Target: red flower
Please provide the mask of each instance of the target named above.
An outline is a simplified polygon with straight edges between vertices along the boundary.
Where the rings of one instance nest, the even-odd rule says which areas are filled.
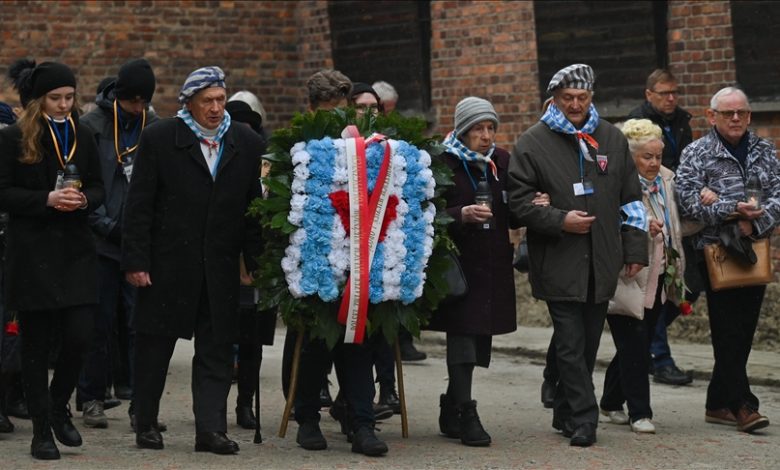
[[[681,315],[685,316],[689,316],[693,313],[693,309],[691,303],[687,301],[683,301],[679,304],[679,308]]]
[[[332,205],[341,219],[343,226],[348,236],[350,231],[349,208],[349,196],[348,191],[340,190],[329,194]],[[389,225],[397,216],[397,206],[399,201],[396,195],[389,196],[380,232],[379,239],[380,242],[384,240]]]
[[[18,336],[19,332],[18,326],[18,322],[15,320],[8,322],[5,325],[4,331],[6,335],[11,336]]]

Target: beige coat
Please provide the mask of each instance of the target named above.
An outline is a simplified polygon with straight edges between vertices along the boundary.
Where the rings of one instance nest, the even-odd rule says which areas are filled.
[[[609,304],[609,313],[627,315],[642,319],[644,315],[644,309],[653,308],[659,275],[665,271],[663,233],[652,238],[647,234],[649,263],[647,267],[642,269],[635,277],[629,278],[621,271],[616,292]],[[688,226],[683,230],[682,223],[679,216],[675,194],[674,172],[662,166],[660,172],[670,218],[672,222],[671,239],[672,245],[681,257],[674,262],[680,276],[684,275],[685,261],[681,240],[684,231],[689,231]],[[677,304],[685,296],[673,286],[665,287],[662,293],[662,303],[668,298]],[[643,190],[643,200],[648,216],[648,221],[654,219],[648,193]]]

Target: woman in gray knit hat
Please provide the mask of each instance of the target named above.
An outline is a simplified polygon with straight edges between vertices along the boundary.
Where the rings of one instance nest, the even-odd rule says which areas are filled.
[[[499,118],[491,103],[479,97],[467,97],[458,103],[455,110],[454,129],[443,142],[447,150],[442,157],[453,173],[454,186],[445,193],[448,214],[454,219],[449,231],[459,251],[458,256],[468,284],[468,293],[435,312],[428,329],[447,332],[447,348],[448,385],[446,393],[440,396],[440,413],[439,422],[441,433],[447,437],[459,438],[463,444],[473,446],[488,446],[492,440],[481,424],[471,392],[473,371],[475,366],[489,367],[492,335],[516,331],[515,298],[512,262],[513,250],[508,237],[509,223],[505,192],[509,155],[504,149],[496,147],[495,141]]]

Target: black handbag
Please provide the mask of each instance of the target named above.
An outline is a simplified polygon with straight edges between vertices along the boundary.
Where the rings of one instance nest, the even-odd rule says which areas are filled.
[[[513,265],[515,269],[519,272],[524,273],[528,273],[529,269],[529,263],[527,242],[524,236],[516,249],[513,261]]]
[[[460,262],[457,256],[452,252],[448,252],[447,258],[449,262],[449,265],[445,273],[445,280],[448,285],[448,294],[442,302],[444,303],[454,301],[465,297],[468,293],[468,284]]]

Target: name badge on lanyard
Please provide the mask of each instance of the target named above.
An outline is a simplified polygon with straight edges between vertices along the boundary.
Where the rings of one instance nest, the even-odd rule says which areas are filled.
[[[594,194],[594,189],[593,182],[586,179],[581,182],[573,184],[574,196],[585,196]]]
[[[134,158],[131,156],[126,156],[122,163],[122,169],[125,176],[128,182],[130,182],[133,170]]]

